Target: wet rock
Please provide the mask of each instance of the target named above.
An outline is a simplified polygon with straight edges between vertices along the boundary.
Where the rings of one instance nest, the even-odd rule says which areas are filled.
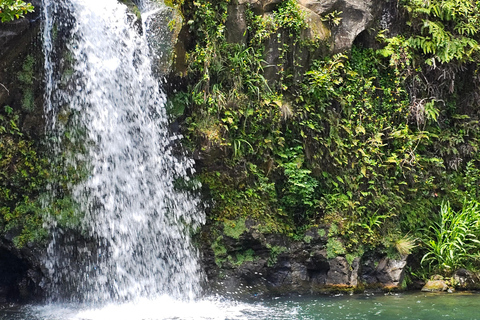
[[[181,13],[178,9],[166,6],[160,3],[152,2],[152,5],[156,6],[154,11],[152,7],[151,13],[144,16],[144,23],[146,27],[147,40],[149,44],[154,66],[153,69],[156,74],[160,76],[164,76],[170,72],[174,63],[174,49],[178,41],[179,35],[181,31],[183,23],[183,18]]]
[[[429,280],[424,286],[421,290],[421,291],[426,292],[437,292],[446,291],[448,290],[448,286],[445,280]]]
[[[207,273],[208,281],[206,286],[219,293],[231,291],[235,288],[241,288],[242,294],[250,295],[267,294],[310,293],[327,293],[348,290],[352,291],[365,286],[391,290],[401,287],[407,257],[397,260],[373,253],[369,253],[364,257],[356,257],[350,263],[345,256],[339,256],[328,260],[326,246],[328,233],[323,227],[311,228],[306,230],[301,240],[294,240],[284,235],[278,234],[263,234],[256,228],[260,226],[251,219],[247,219],[238,236],[234,237],[221,233],[222,227],[205,226],[203,236],[202,263]],[[216,247],[221,246],[223,250],[212,250],[212,242]],[[245,257],[249,249],[249,259],[242,260],[237,257]],[[214,238],[209,238],[213,230],[216,231]]]

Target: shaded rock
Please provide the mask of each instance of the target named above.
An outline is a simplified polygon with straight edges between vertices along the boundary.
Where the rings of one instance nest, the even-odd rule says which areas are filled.
[[[227,42],[231,43],[246,44],[246,32],[247,28],[246,15],[245,11],[246,9],[244,4],[229,4],[227,10],[228,14],[226,24],[226,38]]]
[[[364,260],[362,268],[362,279],[368,285],[376,284],[389,289],[397,289],[401,288],[405,273],[405,267],[407,263],[407,255],[398,260],[385,257],[380,257],[372,256],[374,257],[369,257]]]
[[[330,268],[327,274],[326,285],[332,286],[339,285],[353,287],[357,286],[358,282],[359,258],[355,258],[350,266],[348,262],[345,257],[339,256],[329,261],[329,266]]]
[[[23,302],[38,301],[44,297],[44,287],[45,279],[43,267],[41,261],[44,251],[36,247],[18,249],[9,241],[5,239],[0,239],[0,302]]]
[[[426,292],[437,292],[446,291],[448,290],[448,286],[444,280],[429,280],[423,287],[421,290],[421,291]]]
[[[377,278],[384,286],[389,287],[399,287],[404,279],[406,262],[407,255],[403,259],[398,260],[387,258],[382,259],[377,267]]]
[[[479,275],[467,270],[463,268],[457,270],[452,277],[452,284],[459,289],[464,290],[476,290],[480,289],[480,279]]]

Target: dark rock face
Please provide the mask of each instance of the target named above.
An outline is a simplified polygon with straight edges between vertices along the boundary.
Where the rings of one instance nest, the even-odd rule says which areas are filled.
[[[17,249],[5,239],[0,242],[0,303],[11,302],[28,302],[40,300],[44,295],[43,289],[44,281],[44,275],[40,263],[41,251],[34,248]]]
[[[374,19],[378,14],[377,9],[384,4],[374,0],[328,0],[324,1],[306,0],[299,0],[299,3],[312,11],[319,16],[320,16],[337,11],[342,19],[338,26],[333,28],[333,52],[339,52],[349,50],[357,36],[363,31],[367,29]]]
[[[384,290],[401,289],[406,261],[406,257],[399,260],[394,260],[379,254],[368,254],[348,260],[346,256],[341,255],[330,259],[327,250],[327,244],[326,227],[312,228],[306,231],[303,241],[294,241],[286,236],[276,235],[265,235],[258,232],[255,224],[247,221],[245,231],[236,239],[223,234],[219,236],[218,227],[214,239],[209,239],[212,230],[207,226],[201,236],[202,240],[202,262],[208,278],[207,288],[222,294],[234,293],[247,295],[268,294],[313,293],[325,293],[343,291],[354,291],[362,287]],[[249,259],[245,259],[246,251],[250,251]]]
[[[29,14],[24,18],[7,23],[0,23],[0,108],[9,105],[16,110],[21,110],[21,130],[36,138],[44,133],[43,105],[43,57],[40,33],[41,0],[28,1],[35,6],[35,12]],[[40,262],[45,250],[33,246],[19,249],[12,244],[10,233],[0,238],[0,303],[9,302],[27,302],[39,300],[44,296],[44,273]]]

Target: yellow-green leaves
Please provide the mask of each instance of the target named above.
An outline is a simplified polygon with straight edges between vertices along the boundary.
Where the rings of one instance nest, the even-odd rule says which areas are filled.
[[[0,18],[1,22],[8,22],[22,17],[26,14],[34,11],[34,7],[31,3],[27,3],[21,0],[0,0]]]

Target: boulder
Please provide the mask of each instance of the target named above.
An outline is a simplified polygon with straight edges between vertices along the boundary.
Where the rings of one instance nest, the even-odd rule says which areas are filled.
[[[457,288],[463,290],[476,290],[480,289],[480,279],[479,275],[467,270],[463,268],[457,270],[452,277],[452,284]]]
[[[421,291],[426,292],[439,292],[446,291],[448,290],[448,286],[445,280],[429,280],[424,286],[421,290]]]

